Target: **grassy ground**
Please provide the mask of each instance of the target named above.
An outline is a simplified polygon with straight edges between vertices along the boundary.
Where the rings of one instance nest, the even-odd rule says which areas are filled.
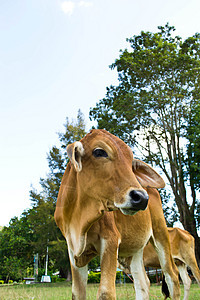
[[[39,300],[37,299],[46,300],[71,300],[71,284],[64,282],[61,283],[42,284],[24,285],[8,286],[0,286],[0,300],[9,300],[24,299]],[[131,284],[127,284],[123,285],[117,285],[116,289],[117,293],[117,300],[131,300],[135,299],[135,295],[134,290]],[[161,286],[152,285],[150,289],[150,300],[157,299],[164,299],[161,293]],[[95,300],[97,292],[98,285],[93,284],[89,284],[87,288],[87,300]],[[200,300],[200,289],[197,284],[192,284],[190,291],[189,300]],[[183,299],[183,286],[181,286],[181,299]]]

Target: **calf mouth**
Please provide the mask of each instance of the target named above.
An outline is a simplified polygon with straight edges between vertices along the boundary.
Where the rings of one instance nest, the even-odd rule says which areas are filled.
[[[130,209],[120,208],[120,211],[125,215],[131,215],[131,216],[135,215],[138,211],[139,210],[135,211],[136,210]]]
[[[146,209],[147,208],[149,196],[145,190],[137,190],[131,189],[126,193],[125,200],[126,201],[119,203],[115,203],[115,206],[119,209],[120,209],[123,214],[126,215],[135,215],[138,211],[142,211]]]

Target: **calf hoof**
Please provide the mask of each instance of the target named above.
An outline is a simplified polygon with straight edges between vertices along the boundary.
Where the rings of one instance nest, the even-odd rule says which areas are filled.
[[[112,296],[109,292],[104,292],[102,293],[101,293],[98,299],[99,300],[116,300],[116,298],[113,294]]]

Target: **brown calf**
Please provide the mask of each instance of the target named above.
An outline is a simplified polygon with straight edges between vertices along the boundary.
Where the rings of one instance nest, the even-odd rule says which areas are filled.
[[[116,299],[115,290],[115,282],[117,259],[122,260],[129,258],[131,271],[134,279],[136,294],[136,299],[149,299],[149,281],[144,269],[143,260],[143,250],[149,239],[154,244],[171,294],[174,299],[179,299],[180,293],[178,277],[178,272],[171,256],[168,231],[166,226],[159,194],[155,188],[161,188],[165,185],[162,179],[150,166],[133,158],[132,151],[123,141],[104,130],[93,130],[80,141],[67,146],[67,150],[70,161],[63,177],[58,197],[55,214],[55,220],[67,241],[72,269],[72,299],[86,299],[87,269],[88,262],[96,255],[100,255],[101,261],[101,280],[97,299]]]
[[[200,287],[200,271],[197,264],[195,256],[195,251],[194,238],[186,231],[179,228],[168,228],[172,254],[172,256],[178,268],[180,276],[183,282],[184,286],[184,300],[187,300],[189,296],[189,291],[191,283],[191,280],[189,276],[187,271],[187,267],[191,268],[192,273]],[[143,256],[145,268],[146,267],[160,268],[160,263],[157,254],[150,241],[144,249]],[[122,266],[121,264],[120,266],[126,273],[130,273],[130,267],[128,261],[124,261]]]

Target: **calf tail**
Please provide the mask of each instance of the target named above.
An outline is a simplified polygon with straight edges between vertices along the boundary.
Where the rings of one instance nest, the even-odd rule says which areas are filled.
[[[169,290],[167,284],[165,280],[165,277],[163,273],[162,284],[162,293],[165,297],[165,299],[166,299],[170,297]]]

